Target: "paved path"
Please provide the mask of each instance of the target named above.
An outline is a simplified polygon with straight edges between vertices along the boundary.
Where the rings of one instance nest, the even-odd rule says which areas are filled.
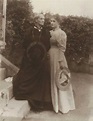
[[[80,73],[73,73],[72,76],[72,82],[73,88],[75,92],[75,96],[76,110],[72,111],[71,110],[68,114],[64,114],[58,113],[60,114],[55,114],[55,112],[51,111],[44,111],[39,113],[35,113],[31,111],[27,116],[25,120],[24,118],[23,121],[93,121],[93,75],[86,74]]]

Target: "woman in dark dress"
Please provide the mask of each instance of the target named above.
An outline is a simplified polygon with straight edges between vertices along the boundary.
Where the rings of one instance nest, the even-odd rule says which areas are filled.
[[[50,32],[43,28],[44,20],[44,16],[41,14],[37,15],[34,20],[36,24],[31,25],[27,31],[26,30],[25,40],[23,44],[25,50],[21,66],[19,71],[15,77],[14,76],[13,83],[13,92],[15,99],[20,100],[28,100],[29,103],[31,107],[31,109],[39,111],[38,110],[48,109],[52,108],[51,97],[51,91],[50,76],[49,59],[49,58],[47,55],[48,52],[50,48]]]

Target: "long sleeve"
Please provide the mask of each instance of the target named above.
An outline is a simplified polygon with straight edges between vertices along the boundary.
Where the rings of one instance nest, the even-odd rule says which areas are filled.
[[[58,60],[60,61],[64,60],[64,53],[66,49],[67,36],[65,32],[61,30],[58,35],[57,40],[58,45],[57,43],[59,50],[59,55],[58,58],[59,56]]]

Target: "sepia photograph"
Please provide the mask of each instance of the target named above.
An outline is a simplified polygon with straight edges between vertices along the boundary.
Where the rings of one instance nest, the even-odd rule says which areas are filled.
[[[93,6],[93,0],[0,0],[0,121],[93,121]]]

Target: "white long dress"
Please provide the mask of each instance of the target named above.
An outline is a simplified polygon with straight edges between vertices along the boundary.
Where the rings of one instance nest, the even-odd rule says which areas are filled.
[[[74,110],[75,108],[74,96],[73,95],[72,85],[70,85],[70,88],[66,91],[62,91],[58,89],[55,82],[56,82],[56,74],[58,69],[59,71],[59,61],[62,61],[63,62],[63,66],[65,67],[69,67],[67,65],[66,57],[65,59],[64,53],[66,49],[66,43],[67,39],[65,38],[67,38],[66,33],[59,28],[55,29],[57,30],[52,30],[50,31],[51,37],[50,41],[51,45],[51,48],[49,52],[50,56],[51,72],[51,91],[52,101],[53,107],[55,112],[58,113],[59,111],[63,113],[67,113],[70,110]]]

